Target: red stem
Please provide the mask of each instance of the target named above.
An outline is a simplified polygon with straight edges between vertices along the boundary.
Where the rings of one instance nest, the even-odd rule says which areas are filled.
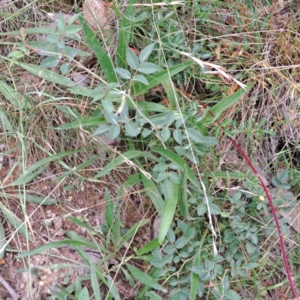
[[[284,262],[288,280],[293,293],[294,298],[297,298],[297,293],[294,286],[291,274],[288,263],[287,256],[285,249],[284,241],[283,236],[274,204],[273,203],[269,193],[266,186],[249,158],[235,141],[231,138],[229,138],[235,147],[240,153],[247,162],[249,166],[256,175],[258,178],[265,193],[272,211],[273,217],[275,221],[277,230],[279,235],[280,247],[281,247],[282,255]]]
[[[253,172],[257,177],[259,180],[268,200],[276,226],[279,237],[280,245],[281,249],[288,280],[293,294],[294,298],[297,298],[297,293],[295,288],[294,285],[289,266],[285,249],[284,241],[283,236],[276,211],[270,195],[265,184],[264,183],[262,179],[253,165],[250,159],[242,149],[236,142],[234,139],[229,137],[230,141],[232,142],[234,146],[239,152],[246,161]],[[224,127],[220,125],[219,121],[215,121],[221,128],[224,132],[226,132],[225,131]],[[203,103],[199,101],[199,102],[204,108],[208,107]],[[213,117],[214,117],[214,115],[209,109],[208,113]]]

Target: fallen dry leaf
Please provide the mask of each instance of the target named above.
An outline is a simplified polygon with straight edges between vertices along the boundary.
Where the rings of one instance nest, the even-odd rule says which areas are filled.
[[[91,81],[88,77],[80,73],[76,72],[72,72],[71,75],[72,79],[76,82],[78,86],[87,87],[88,87]]]
[[[111,29],[111,21],[114,16],[114,12],[104,1],[100,0],[85,0],[83,7],[83,16],[87,23],[95,30],[99,29],[99,25],[102,29]]]

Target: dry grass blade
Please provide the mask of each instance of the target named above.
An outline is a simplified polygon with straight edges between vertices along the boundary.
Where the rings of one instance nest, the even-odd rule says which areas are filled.
[[[180,52],[181,54],[190,58],[196,62],[202,69],[205,74],[220,74],[222,78],[229,82],[233,82],[232,81],[239,85],[241,88],[246,89],[246,85],[241,82],[237,80],[232,76],[227,73],[226,73],[225,69],[218,65],[208,62],[202,61],[201,59],[197,58],[193,55],[189,53],[184,52]],[[213,69],[216,71],[207,71],[204,69]]]
[[[8,281],[5,281],[3,277],[0,274],[0,282],[4,288],[8,291],[12,298],[10,299],[14,300],[18,300],[20,297],[20,295],[16,293],[16,291],[6,282]]]

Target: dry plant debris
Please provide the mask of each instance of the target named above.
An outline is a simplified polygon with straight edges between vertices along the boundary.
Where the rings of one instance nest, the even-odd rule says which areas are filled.
[[[99,30],[99,28],[105,29],[106,30],[111,29],[111,24],[112,20],[114,17],[114,13],[112,9],[110,8],[108,4],[101,0],[85,0],[83,7],[83,14],[84,18],[91,27],[95,30]]]

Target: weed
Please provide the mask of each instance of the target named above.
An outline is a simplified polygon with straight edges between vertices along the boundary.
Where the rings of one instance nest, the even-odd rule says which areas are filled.
[[[276,133],[285,133],[295,128],[287,116],[296,114],[297,105],[292,105],[292,112],[285,108],[285,122],[277,121],[259,111],[278,112],[281,104],[275,101],[278,81],[283,94],[282,78],[291,78],[287,72],[268,64],[272,72],[269,80],[264,78],[266,69],[254,69],[253,64],[261,65],[262,46],[271,40],[270,20],[258,16],[254,4],[237,3],[234,8],[220,1],[208,2],[141,3],[131,0],[123,12],[117,5],[113,5],[118,24],[118,42],[114,45],[101,23],[98,32],[94,32],[78,10],[67,20],[60,11],[55,27],[21,28],[17,35],[19,39],[7,57],[1,56],[9,75],[0,79],[0,91],[3,96],[4,108],[0,110],[4,140],[17,143],[20,150],[2,185],[0,209],[8,224],[14,228],[11,237],[5,237],[5,227],[1,228],[1,258],[9,251],[8,244],[19,237],[20,252],[16,257],[30,267],[37,256],[55,263],[62,272],[41,295],[52,294],[50,299],[195,299],[203,297],[210,299],[238,299],[261,298],[265,291],[275,289],[267,280],[269,269],[287,275],[294,297],[297,293],[291,277],[282,239],[291,236],[287,218],[276,217],[276,211],[288,213],[295,205],[294,200],[297,189],[299,148],[295,147],[296,135],[285,144],[275,162],[271,159],[278,149]],[[35,84],[35,91],[19,90],[16,82],[21,71],[41,80]],[[31,248],[33,236],[45,234],[34,225],[39,209],[43,217],[48,238]],[[279,236],[286,271],[278,264],[272,267],[276,258],[270,251]],[[229,155],[232,144],[238,149],[233,166],[220,162],[226,148]],[[48,182],[49,191],[36,193],[41,181]],[[22,212],[13,209],[9,200],[18,199]],[[133,211],[133,207],[142,207],[146,199],[151,200],[148,209]],[[83,61],[93,56],[95,67],[87,67]],[[262,171],[254,165],[274,166],[274,170]],[[283,43],[282,31],[271,51]],[[159,227],[149,233],[154,216]],[[14,150],[9,146],[2,155],[9,157]],[[266,185],[272,185],[273,202]],[[138,46],[133,49],[128,45],[136,40]],[[44,41],[30,35],[42,34]],[[277,162],[285,166],[279,173]],[[20,247],[24,238],[27,249]],[[38,206],[30,206],[28,202],[35,202]],[[274,99],[275,109],[269,106]],[[81,196],[87,186],[89,192]],[[58,197],[51,196],[58,189]],[[127,213],[131,220],[124,218]]]

